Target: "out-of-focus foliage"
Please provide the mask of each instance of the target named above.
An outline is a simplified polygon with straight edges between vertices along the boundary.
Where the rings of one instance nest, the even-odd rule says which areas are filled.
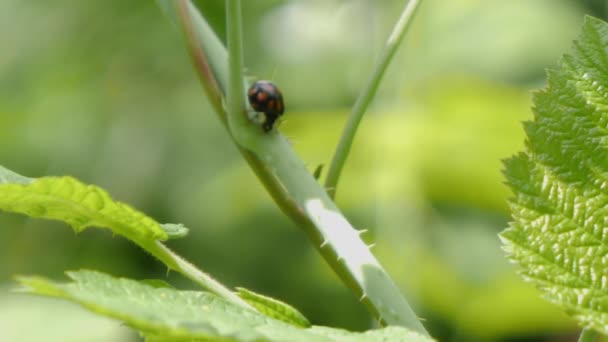
[[[370,326],[368,313],[321,260],[310,244],[278,210],[237,153],[206,102],[176,29],[165,19],[153,1],[34,1],[2,0],[0,4],[0,163],[26,176],[71,175],[109,190],[117,199],[138,208],[160,222],[182,222],[192,230],[188,236],[169,245],[225,283],[250,288],[293,304],[315,323],[361,330]],[[536,291],[519,281],[501,254],[496,233],[507,225],[506,191],[499,172],[501,159],[522,148],[523,134],[519,121],[531,116],[528,90],[542,85],[544,68],[553,66],[574,37],[586,11],[602,14],[600,2],[564,0],[466,0],[454,1],[426,0],[362,125],[340,183],[337,201],[357,227],[369,229],[368,241],[376,243],[375,252],[414,302],[434,337],[443,340],[502,339],[515,336],[557,335],[575,331],[575,326],[559,310],[542,301]],[[312,170],[329,161],[348,112],[402,6],[404,1],[287,1],[244,1],[246,63],[251,77],[274,80],[284,93],[287,111],[280,129],[288,135]],[[57,278],[65,269],[90,268],[132,278],[161,278],[166,271],[147,255],[127,242],[96,230],[75,235],[66,229],[49,229],[56,224],[6,214],[0,215],[0,281],[9,281],[11,274],[38,273]],[[196,1],[220,35],[224,37],[223,0]],[[7,315],[8,307],[0,306],[0,314]]]
[[[16,295],[10,291],[15,287],[13,283],[10,287],[2,287],[0,298],[0,327],[3,341],[53,341],[76,342],[88,341],[95,342],[122,341],[134,340],[135,334],[130,328],[119,324],[115,321],[88,312],[80,307],[68,302],[33,296]]]

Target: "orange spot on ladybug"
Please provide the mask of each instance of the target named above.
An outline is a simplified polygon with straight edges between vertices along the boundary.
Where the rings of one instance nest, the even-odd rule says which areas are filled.
[[[267,108],[270,110],[274,110],[275,109],[275,105],[276,101],[274,100],[269,100],[267,104]]]
[[[259,92],[257,95],[257,101],[262,102],[266,101],[268,97],[268,94],[264,92]]]

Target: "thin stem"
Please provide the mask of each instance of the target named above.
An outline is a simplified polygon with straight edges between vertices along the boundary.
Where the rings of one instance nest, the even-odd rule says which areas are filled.
[[[582,330],[581,334],[579,337],[578,342],[594,342],[598,339],[596,338],[600,335],[595,331],[587,328]]]
[[[206,40],[215,47],[208,49],[215,52],[215,55],[208,56],[198,42],[205,29],[211,29],[204,25],[200,24],[200,17],[194,17],[190,14],[196,11],[192,4],[187,0],[169,0],[167,1],[159,1],[162,7],[175,16],[173,18],[181,28],[191,60],[198,75],[205,92],[218,117],[224,125],[227,125],[227,119],[222,104],[222,94],[220,80],[227,78],[222,76],[222,67],[217,65],[218,61],[227,59],[227,53],[219,41]],[[215,67],[213,67],[214,61],[213,59],[218,60]],[[167,5],[169,2],[173,4],[174,6]],[[176,11],[169,11],[174,8]],[[199,22],[195,21],[199,18]]]
[[[331,198],[335,198],[337,184],[351,147],[358,127],[369,105],[376,93],[381,80],[411,23],[418,7],[422,0],[409,0],[386,43],[383,53],[365,87],[357,99],[354,105],[347,123],[342,133],[338,146],[337,146],[326,177],[325,186]]]
[[[243,55],[242,32],[241,5],[241,0],[225,0],[226,8],[227,41],[228,49],[229,83],[227,88],[228,120],[230,130],[233,135],[236,135],[243,131],[240,127],[245,127],[250,123],[247,117],[244,113],[245,104],[244,99],[243,76]]]
[[[143,248],[164,263],[168,268],[176,271],[200,285],[205,289],[235,304],[249,309],[256,310],[232,291],[224,286],[213,278],[182,258],[159,241],[153,243],[141,244]]]

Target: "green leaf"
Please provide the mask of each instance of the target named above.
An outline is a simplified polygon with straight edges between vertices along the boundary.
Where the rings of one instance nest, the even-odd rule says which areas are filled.
[[[109,228],[113,232],[128,238],[165,264],[170,269],[176,270],[208,290],[241,306],[250,307],[247,303],[230,290],[173,252],[159,241],[183,236],[189,231],[181,224],[166,224],[162,226],[149,217],[122,203],[115,201],[101,188],[90,185],[86,185],[71,177],[45,177],[37,179],[28,179],[4,168],[0,168],[0,180],[15,181],[15,183],[0,183],[0,209],[25,214],[29,216],[60,220],[68,223],[78,232],[92,226]]]
[[[85,312],[79,307],[70,302],[61,300],[49,300],[45,297],[25,295],[12,292],[5,286],[1,286],[0,291],[0,322],[4,322],[0,331],[0,341],[7,342],[77,342],[81,341],[92,342],[127,341],[133,341],[133,331],[128,327],[118,324],[115,320],[97,315],[91,312]]]
[[[541,289],[548,300],[562,307],[586,327],[608,334],[608,191],[608,150],[606,146],[608,139],[608,24],[598,19],[587,17],[583,29],[570,54],[563,57],[558,69],[548,71],[548,87],[534,95],[534,120],[524,124],[528,138],[526,151],[505,161],[505,173],[508,184],[516,196],[510,203],[514,221],[500,234],[509,257],[523,267],[522,275]]]
[[[237,294],[243,299],[259,311],[265,315],[290,324],[301,327],[310,327],[310,323],[306,317],[293,307],[276,299],[261,295],[244,288],[237,288]]]
[[[207,292],[181,291],[169,288],[157,288],[132,280],[112,277],[98,272],[85,270],[67,273],[73,282],[65,283],[58,283],[39,277],[18,277],[18,281],[23,285],[23,291],[46,296],[63,298],[79,304],[96,313],[117,319],[138,330],[150,341],[184,341],[216,339],[236,341],[312,341],[372,342],[377,341],[432,341],[427,338],[400,327],[392,327],[360,333],[356,333],[325,327],[299,328],[231,303]]]
[[[141,279],[143,280],[139,280],[140,283],[148,285],[154,288],[174,288],[174,286],[163,280],[159,279]]]
[[[71,177],[44,177],[36,179],[26,178],[2,167],[0,173],[0,209],[11,212],[21,213],[29,216],[64,221],[71,225],[75,231],[79,232],[90,226],[106,227],[118,234],[140,243],[155,240],[167,240],[168,234],[159,224],[149,217],[125,204],[113,200],[106,191],[96,186],[86,185]]]

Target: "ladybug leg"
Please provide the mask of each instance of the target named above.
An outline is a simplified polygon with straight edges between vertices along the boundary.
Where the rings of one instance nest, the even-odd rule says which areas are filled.
[[[279,116],[272,113],[267,112],[266,115],[266,119],[262,126],[265,132],[269,132],[273,127],[275,123]]]
[[[268,132],[272,130],[273,127],[272,122],[271,124],[269,120],[267,120],[267,121],[263,123],[262,127],[264,131],[264,132]]]

